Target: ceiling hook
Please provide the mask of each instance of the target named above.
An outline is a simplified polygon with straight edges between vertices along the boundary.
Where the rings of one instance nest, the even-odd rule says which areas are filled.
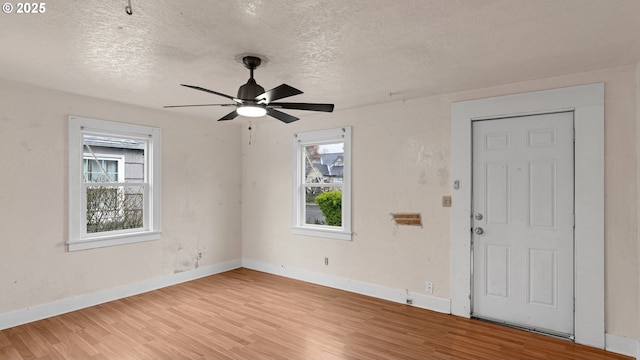
[[[128,15],[132,15],[133,14],[131,4],[131,0],[128,0],[128,4],[125,8],[125,10]]]

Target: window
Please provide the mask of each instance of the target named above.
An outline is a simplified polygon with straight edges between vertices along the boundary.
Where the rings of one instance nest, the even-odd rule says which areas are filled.
[[[159,239],[160,235],[160,152],[161,130],[157,128],[69,116],[69,238],[67,243],[70,251],[82,250]]]
[[[294,134],[293,143],[294,175],[293,184],[293,234],[315,236],[346,240],[351,240],[351,160],[351,127],[307,132]]]
[[[124,156],[111,156],[103,154],[90,154],[84,153],[83,170],[83,177],[85,182],[99,181],[102,178],[109,179],[115,181],[122,182],[124,177]]]

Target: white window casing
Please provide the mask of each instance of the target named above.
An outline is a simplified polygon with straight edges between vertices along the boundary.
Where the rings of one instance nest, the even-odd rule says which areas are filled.
[[[107,121],[74,116],[70,116],[68,124],[69,143],[68,162],[68,251],[76,251],[159,239],[161,234],[161,129],[152,127]],[[87,189],[93,186],[112,187],[116,190],[127,187],[137,187],[142,198],[143,225],[135,228],[94,232],[87,232]],[[92,149],[84,145],[84,136],[92,136],[123,139],[144,143],[144,154],[143,179],[139,181],[130,181],[125,179],[124,156],[98,153],[93,153]],[[118,179],[106,179],[107,182],[85,181],[83,170],[85,159],[114,161],[118,161]]]

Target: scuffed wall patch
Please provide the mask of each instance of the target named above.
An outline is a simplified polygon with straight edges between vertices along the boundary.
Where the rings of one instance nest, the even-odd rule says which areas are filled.
[[[192,252],[180,245],[176,254],[174,265],[174,273],[178,273],[195,269],[199,266],[196,253]]]

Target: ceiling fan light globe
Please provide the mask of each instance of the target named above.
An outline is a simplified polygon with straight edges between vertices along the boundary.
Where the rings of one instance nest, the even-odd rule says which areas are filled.
[[[242,106],[238,107],[237,112],[239,115],[249,117],[261,117],[266,115],[267,111],[265,107],[260,106],[244,105],[246,106]]]

